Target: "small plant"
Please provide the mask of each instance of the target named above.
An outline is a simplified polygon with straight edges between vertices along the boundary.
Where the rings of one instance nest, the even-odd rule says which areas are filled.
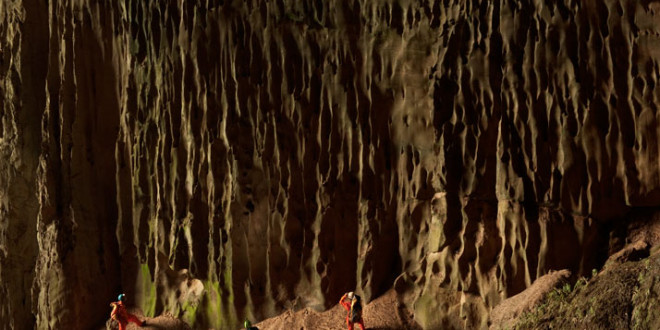
[[[570,283],[566,283],[562,288],[562,293],[566,295],[570,294],[572,290],[571,285]]]
[[[584,277],[580,277],[582,278],[578,279],[573,288],[573,291],[578,291],[582,288],[588,285],[588,280]]]
[[[541,322],[550,320],[548,314],[552,311],[559,311],[563,315],[572,315],[579,318],[584,318],[595,313],[593,307],[584,310],[570,309],[570,302],[573,296],[580,292],[582,289],[588,285],[588,281],[584,276],[576,281],[574,285],[567,283],[559,288],[556,288],[549,292],[541,303],[533,310],[525,313],[521,316],[519,321],[515,328],[520,329],[534,328]]]

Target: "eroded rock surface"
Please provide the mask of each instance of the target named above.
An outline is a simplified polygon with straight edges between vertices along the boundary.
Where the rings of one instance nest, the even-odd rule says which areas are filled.
[[[610,224],[622,221],[632,208],[660,206],[659,123],[660,2],[650,0],[560,1],[469,1],[465,0],[391,1],[259,1],[61,1],[3,0],[0,11],[0,322],[15,328],[61,329],[75,324],[84,329],[104,323],[108,303],[120,291],[149,316],[168,311],[196,327],[235,328],[245,316],[257,321],[291,308],[327,309],[346,291],[357,290],[368,302],[394,286],[422,326],[486,326],[488,311],[500,301],[519,292],[552,269],[570,269],[576,277],[600,266],[607,257]]]
[[[490,313],[490,329],[512,329],[518,319],[523,313],[530,312],[540,304],[552,290],[558,288],[567,281],[571,274],[566,270],[551,272],[536,279],[533,284],[520,293],[515,295],[500,302]]]

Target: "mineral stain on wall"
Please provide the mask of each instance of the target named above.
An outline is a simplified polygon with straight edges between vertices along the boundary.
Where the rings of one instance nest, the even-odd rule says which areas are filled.
[[[659,120],[660,2],[648,0],[562,1],[524,0],[328,1],[86,1],[4,0],[0,6],[0,321],[14,328],[99,327],[107,317],[107,305],[121,290],[147,314],[170,312],[197,327],[236,328],[242,318],[263,319],[289,308],[313,307],[321,310],[335,304],[343,292],[356,289],[367,302],[394,286],[423,327],[486,325],[488,310],[553,269],[571,269],[576,276],[600,267],[608,253],[609,230],[635,208],[660,206]]]

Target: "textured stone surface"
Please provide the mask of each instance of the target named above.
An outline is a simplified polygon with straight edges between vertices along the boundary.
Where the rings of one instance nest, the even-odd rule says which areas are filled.
[[[513,296],[502,301],[490,311],[490,329],[514,329],[518,319],[523,314],[531,311],[544,301],[549,292],[565,284],[571,273],[566,270],[560,271],[553,271],[536,279],[533,284],[520,293]]]
[[[198,327],[232,328],[244,317],[263,319],[290,307],[328,308],[346,291],[356,289],[368,302],[394,285],[425,328],[447,325],[485,325],[488,310],[552,269],[569,269],[577,276],[599,266],[607,256],[609,223],[623,220],[631,208],[660,206],[658,106],[659,102],[660,2],[648,0],[565,1],[391,1],[59,1],[7,0],[0,2],[0,279],[0,322],[14,327],[63,328],[76,324],[83,328],[104,323],[108,303],[120,289],[149,316],[166,310]]]

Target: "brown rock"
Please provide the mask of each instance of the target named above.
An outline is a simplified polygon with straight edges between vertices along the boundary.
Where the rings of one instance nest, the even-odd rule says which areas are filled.
[[[569,270],[562,270],[549,273],[536,279],[532,285],[520,293],[512,297],[506,299],[499,303],[490,313],[490,329],[508,329],[513,328],[517,321],[519,316],[526,312],[530,311],[540,304],[545,297],[549,292],[567,282],[571,274]]]

